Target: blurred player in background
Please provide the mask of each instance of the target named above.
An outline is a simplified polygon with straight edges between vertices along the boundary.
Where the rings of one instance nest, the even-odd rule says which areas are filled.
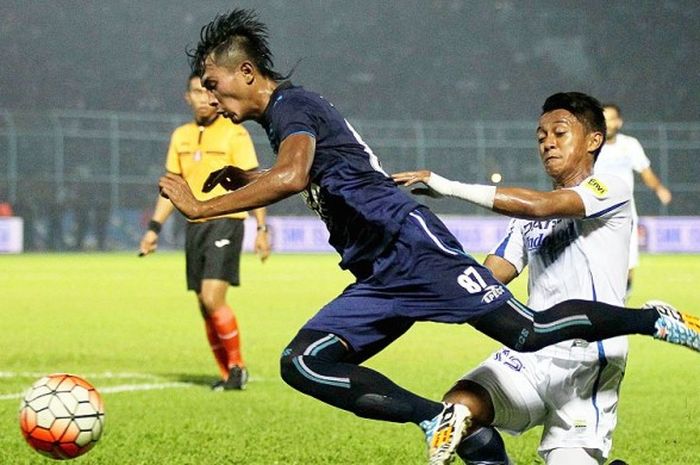
[[[565,219],[552,219],[550,215],[511,220],[505,237],[487,257],[484,264],[500,282],[508,284],[528,266],[528,306],[536,311],[570,299],[584,299],[622,306],[625,292],[632,212],[631,189],[613,174],[593,174],[593,166],[600,149],[585,145],[585,139],[596,134],[601,141],[605,132],[602,106],[598,101],[587,95],[576,93],[561,93],[550,96],[544,103],[537,133],[541,161],[556,190],[567,189],[564,206],[577,213]],[[508,465],[508,460],[503,441],[494,427],[519,434],[539,425],[544,425],[539,451],[549,465],[597,465],[605,462],[611,447],[611,436],[615,426],[619,388],[624,374],[628,344],[625,336],[592,343],[579,339],[564,341],[532,353],[520,353],[504,347],[458,382],[445,396],[445,401],[465,403],[474,414],[475,424],[457,450],[466,464]],[[399,181],[418,178],[444,195],[456,184],[424,170],[394,175]],[[486,421],[481,428],[476,421],[480,414]]]
[[[307,322],[285,348],[280,359],[282,379],[297,390],[362,417],[418,425],[426,435],[430,465],[449,463],[471,420],[467,406],[436,402],[407,391],[376,371],[360,365],[406,332],[417,321],[467,323],[510,347],[529,352],[576,336],[590,341],[631,333],[652,335],[700,350],[700,337],[682,321],[673,320],[656,309],[634,311],[597,302],[567,301],[537,314],[517,301],[487,270],[462,250],[458,241],[431,211],[403,192],[382,169],[374,153],[333,105],[320,95],[294,85],[274,70],[265,27],[251,10],[236,10],[218,17],[202,29],[199,43],[191,55],[193,65],[219,112],[237,123],[252,119],[263,125],[278,159],[269,170],[246,173],[236,169],[220,171],[219,181],[234,192],[206,201],[197,200],[182,177],[169,172],[159,180],[161,191],[188,217],[197,219],[261,207],[303,191],[309,204],[325,222],[330,234],[329,241],[341,256],[340,266],[352,272],[357,280]],[[515,216],[522,213],[530,193],[511,190],[495,198],[492,188],[476,189],[481,202]],[[552,216],[567,216],[573,212],[552,210]],[[667,337],[671,333],[688,335],[686,339]]]
[[[612,173],[621,178],[629,187],[633,193],[634,187],[634,172],[639,173],[644,184],[651,190],[655,192],[662,205],[668,205],[672,199],[672,194],[662,183],[650,166],[650,162],[638,140],[633,137],[619,133],[623,123],[622,115],[619,106],[607,102],[603,107],[607,128],[606,141],[594,167],[595,173]],[[639,255],[638,216],[633,196],[632,198],[633,229],[630,243],[629,266],[627,284],[627,295],[631,291],[634,269],[638,265]]]
[[[229,285],[239,286],[239,270],[244,228],[243,220],[248,216],[244,211],[188,222],[186,234],[187,289],[196,292],[200,310],[205,323],[207,337],[223,378],[212,386],[216,390],[244,389],[248,375],[241,352],[240,336],[236,318],[232,309],[226,302],[226,295]],[[193,111],[194,121],[177,128],[171,138],[166,164],[166,171],[180,175],[193,187],[199,199],[206,200],[226,192],[219,186],[208,193],[201,193],[201,185],[210,173],[230,164],[244,170],[257,169],[258,163],[252,141],[245,128],[221,117],[209,103],[207,92],[201,85],[199,76],[194,75],[189,78],[185,99]],[[140,255],[146,255],[156,250],[161,226],[175,209],[170,201],[159,196],[149,226],[140,243]],[[270,253],[265,208],[253,209],[257,224],[257,235],[254,249],[264,263]]]

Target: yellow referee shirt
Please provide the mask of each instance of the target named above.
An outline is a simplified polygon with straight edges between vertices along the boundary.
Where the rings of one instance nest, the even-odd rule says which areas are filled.
[[[220,196],[227,192],[222,186],[217,186],[209,193],[202,193],[202,186],[210,173],[227,165],[232,165],[245,170],[253,169],[259,167],[253,143],[248,132],[243,126],[234,124],[229,120],[220,116],[208,126],[200,126],[193,122],[178,127],[172,134],[166,162],[166,170],[173,173],[182,175],[198,200],[205,200]],[[247,212],[241,212],[217,217],[244,219],[247,217]]]

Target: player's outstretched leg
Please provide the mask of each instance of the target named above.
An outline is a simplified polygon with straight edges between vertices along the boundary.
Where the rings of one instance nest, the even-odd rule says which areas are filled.
[[[284,381],[292,387],[304,393],[336,407],[352,412],[361,417],[401,423],[411,422],[420,426],[425,433],[429,449],[429,465],[441,465],[449,463],[457,446],[470,424],[470,410],[463,405],[445,404],[420,397],[400,387],[380,373],[347,361],[355,359],[357,354],[349,350],[345,343],[335,335],[320,331],[302,329],[283,352],[281,359],[281,374]]]
[[[591,342],[618,336],[633,334],[645,335],[700,351],[700,319],[694,316],[679,312],[669,305],[656,301],[641,309],[633,309],[615,306],[599,302],[579,300],[568,300],[541,311],[535,311],[514,299],[509,299],[505,304],[470,322],[477,329],[512,349],[523,352],[537,351],[549,345],[569,339],[583,339]]]

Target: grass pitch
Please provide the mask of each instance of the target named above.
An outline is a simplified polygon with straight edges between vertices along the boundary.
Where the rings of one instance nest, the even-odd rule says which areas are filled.
[[[341,291],[351,278],[336,267],[337,257],[329,255],[275,255],[263,266],[251,255],[244,256],[242,268],[243,287],[229,291],[229,300],[237,313],[242,333],[244,354],[253,377],[246,391],[214,393],[207,386],[215,379],[216,371],[193,295],[185,290],[183,254],[161,253],[140,260],[133,254],[20,255],[0,258],[0,464],[31,464],[54,463],[32,451],[21,437],[17,421],[18,394],[43,374],[62,371],[85,375],[104,395],[106,406],[106,430],[99,444],[76,464],[128,464],[365,465],[424,464],[424,447],[419,429],[412,425],[400,425],[360,419],[291,390],[278,377],[278,357],[287,342],[312,314]],[[619,422],[612,456],[637,464],[687,465],[700,463],[700,392],[700,357],[690,351],[634,335],[619,408]],[[368,363],[402,385],[425,396],[439,398],[457,377],[487,357],[499,345],[467,327],[419,323],[406,335]],[[650,298],[662,298],[700,315],[700,300],[695,293],[700,279],[700,256],[643,256],[631,304],[637,305]],[[505,437],[512,457],[520,464],[542,463],[536,454],[540,428],[516,438]],[[524,297],[524,278],[514,288],[517,296]]]

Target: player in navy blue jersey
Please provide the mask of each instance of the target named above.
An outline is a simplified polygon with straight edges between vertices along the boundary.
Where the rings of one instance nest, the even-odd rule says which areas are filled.
[[[341,256],[340,266],[353,273],[357,280],[307,322],[283,351],[281,359],[281,376],[293,388],[362,417],[420,425],[427,436],[430,465],[448,463],[470,423],[471,414],[465,406],[435,402],[405,390],[376,371],[360,365],[406,332],[417,321],[467,323],[507,346],[520,351],[532,351],[563,340],[578,338],[591,341],[632,333],[651,335],[700,350],[697,320],[662,309],[633,310],[580,300],[563,302],[541,312],[534,312],[515,300],[507,289],[485,268],[463,251],[458,241],[431,211],[403,192],[381,168],[376,156],[334,106],[321,96],[291,84],[274,69],[266,29],[251,10],[234,10],[203,27],[198,47],[190,53],[192,66],[210,93],[210,103],[236,123],[254,119],[264,127],[278,159],[268,171],[244,172],[231,167],[212,173],[204,188],[219,184],[234,192],[203,202],[196,201],[187,184],[178,175],[168,174],[159,180],[161,190],[188,218],[200,218],[263,207],[297,193],[305,193],[309,206],[318,213],[330,232],[330,242]],[[536,195],[533,191],[511,190],[500,201],[501,210],[514,215]],[[493,204],[493,192],[480,190],[481,202]]]

